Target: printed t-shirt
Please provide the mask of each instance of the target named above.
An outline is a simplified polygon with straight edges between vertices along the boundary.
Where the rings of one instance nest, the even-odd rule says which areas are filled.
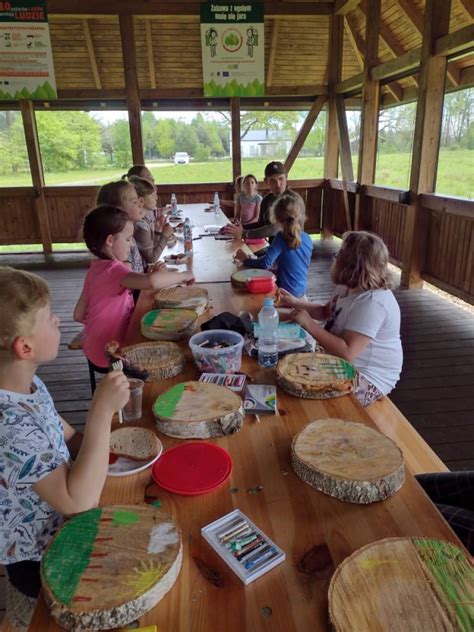
[[[240,193],[237,197],[240,207],[241,211],[240,220],[242,224],[249,222],[255,215],[256,207],[260,204],[262,200],[262,196],[257,193],[251,196],[247,196],[243,193]]]
[[[370,290],[358,293],[349,294],[346,287],[339,286],[331,303],[331,317],[326,325],[326,329],[335,335],[342,336],[345,330],[353,331],[367,336],[371,339],[363,351],[352,362],[359,371],[365,377],[385,395],[393,389],[399,379],[403,361],[403,354],[400,336],[400,311],[399,306],[391,290],[385,289]]]
[[[134,305],[132,295],[130,290],[121,285],[121,281],[132,271],[124,263],[114,260],[97,259],[92,262],[84,283],[84,295],[86,302],[85,324],[82,347],[87,358],[96,365],[100,367],[108,367],[108,361],[104,353],[104,345],[113,340],[122,343]]]
[[[63,516],[57,512],[32,489],[34,485],[61,465],[70,461],[70,455],[65,442],[63,426],[52,399],[44,384],[38,377],[34,375],[31,394],[23,394],[0,389],[0,563],[7,565],[26,560],[39,561],[46,546],[63,521]]]

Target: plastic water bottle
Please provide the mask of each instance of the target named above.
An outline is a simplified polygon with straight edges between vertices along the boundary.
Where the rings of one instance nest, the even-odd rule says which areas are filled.
[[[184,246],[184,251],[186,255],[192,254],[193,249],[192,240],[192,227],[189,218],[186,218],[184,224],[183,230]]]
[[[220,207],[220,203],[219,196],[217,192],[215,192],[214,195],[214,200],[213,202],[214,212],[217,217],[219,214]]]
[[[178,208],[176,194],[174,193],[172,193],[171,198],[171,202],[170,200],[171,206],[171,216],[176,217],[178,214]]]
[[[258,319],[260,327],[258,342],[258,361],[260,365],[265,368],[274,367],[278,361],[278,333],[279,315],[274,306],[273,298],[265,298],[263,306],[258,315]]]

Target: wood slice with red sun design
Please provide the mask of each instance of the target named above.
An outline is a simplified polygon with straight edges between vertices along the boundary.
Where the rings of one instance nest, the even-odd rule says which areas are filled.
[[[180,572],[182,561],[182,544],[180,529],[170,515],[156,508],[145,505],[125,505],[96,508],[77,515],[67,522],[54,537],[45,553],[41,565],[41,575],[45,598],[54,619],[64,628],[72,630],[100,630],[121,627],[134,621],[156,605],[174,584]]]

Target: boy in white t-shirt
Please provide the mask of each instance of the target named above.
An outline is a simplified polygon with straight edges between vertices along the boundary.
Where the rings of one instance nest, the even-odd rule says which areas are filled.
[[[111,421],[114,413],[125,405],[129,397],[128,381],[122,371],[113,371],[103,378],[94,395],[83,436],[60,417],[44,384],[35,374],[39,365],[49,362],[57,356],[60,337],[58,317],[51,312],[49,292],[46,282],[36,275],[5,267],[0,269],[0,394],[0,564],[5,565],[9,582],[7,589],[7,621],[18,630],[27,630],[40,587],[39,566],[44,550],[66,515],[78,513],[97,506],[107,473],[108,465]]]
[[[292,315],[324,348],[327,352],[352,362],[360,373],[360,383],[354,393],[365,407],[390,392],[398,381],[403,363],[403,356],[400,335],[400,309],[392,292],[393,282],[388,266],[389,254],[384,242],[376,235],[362,231],[344,233],[342,244],[331,269],[331,278],[338,287],[331,301],[325,305],[316,305],[301,299],[297,299],[284,290],[280,291],[281,304],[295,308]],[[324,328],[314,320],[326,321]]]

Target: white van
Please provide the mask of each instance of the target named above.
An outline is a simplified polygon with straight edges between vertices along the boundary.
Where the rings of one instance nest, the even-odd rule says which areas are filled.
[[[189,164],[190,160],[190,155],[186,152],[176,152],[174,155],[174,163],[175,165],[180,164]]]

